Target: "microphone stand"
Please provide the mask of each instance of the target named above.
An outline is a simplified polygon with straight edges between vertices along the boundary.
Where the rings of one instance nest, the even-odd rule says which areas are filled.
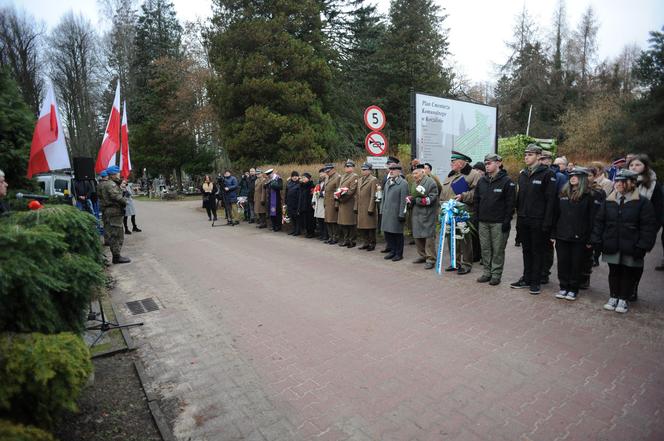
[[[128,324],[120,324],[117,322],[108,321],[105,316],[102,299],[97,300],[99,306],[100,312],[97,313],[92,310],[92,300],[90,303],[90,311],[88,315],[88,321],[96,321],[100,323],[86,328],[89,331],[99,330],[100,333],[89,347],[91,348],[95,346],[107,332],[117,329],[121,329],[136,326],[143,326],[143,322],[132,323]],[[101,318],[102,319],[97,318],[98,314]]]

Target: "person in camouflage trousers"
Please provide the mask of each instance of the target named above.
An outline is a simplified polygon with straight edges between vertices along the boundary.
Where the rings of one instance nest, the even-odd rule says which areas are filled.
[[[120,171],[118,166],[113,165],[107,168],[108,180],[101,182],[98,189],[99,201],[103,216],[104,227],[112,254],[112,261],[114,264],[129,263],[131,259],[121,256],[121,251],[124,239],[124,212],[127,201],[122,195],[122,191],[120,188],[121,179],[119,175]]]

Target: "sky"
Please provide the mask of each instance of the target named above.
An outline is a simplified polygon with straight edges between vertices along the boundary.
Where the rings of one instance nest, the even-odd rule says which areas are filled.
[[[496,65],[504,62],[509,54],[504,43],[511,38],[515,18],[525,5],[530,14],[540,26],[540,36],[547,38],[551,21],[559,0],[433,0],[443,8],[448,16],[443,25],[449,29],[450,50],[453,56],[452,63],[456,71],[461,73],[472,82],[495,81]],[[566,0],[568,26],[574,30],[584,10],[589,6],[593,7],[599,20],[598,41],[598,60],[616,57],[627,44],[636,44],[642,49],[647,47],[648,31],[660,30],[664,24],[664,0]],[[0,0],[1,6],[14,4],[45,23],[48,28],[55,27],[62,15],[70,10],[88,17],[98,28],[103,29],[108,23],[101,16],[97,0]],[[211,13],[211,0],[173,0],[180,21],[209,17]],[[387,14],[390,0],[375,0],[380,12]]]

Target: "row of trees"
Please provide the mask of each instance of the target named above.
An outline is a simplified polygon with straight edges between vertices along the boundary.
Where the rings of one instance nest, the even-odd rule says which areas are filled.
[[[86,18],[68,13],[49,34],[24,13],[6,7],[0,11],[0,65],[18,85],[22,98],[36,114],[44,87],[43,78],[50,77],[57,89],[72,155],[96,156],[117,78],[127,100],[133,163],[153,174],[209,171],[232,162],[242,166],[268,162],[316,161],[361,155],[365,131],[361,119],[363,109],[371,103],[383,106],[389,118],[385,130],[393,146],[409,142],[409,92],[413,90],[500,105],[499,128],[502,137],[524,132],[532,105],[531,135],[561,139],[564,145],[605,152],[622,140],[618,138],[645,128],[644,142],[662,142],[654,121],[662,121],[660,90],[662,81],[661,34],[655,32],[648,52],[628,45],[616,60],[597,60],[597,15],[589,7],[573,30],[568,24],[563,0],[559,4],[548,28],[538,27],[525,9],[516,17],[509,58],[499,67],[496,84],[470,84],[451,70],[445,12],[431,0],[392,0],[387,18],[366,0],[283,0],[277,3],[246,0],[214,0],[210,21],[180,24],[171,1],[165,0],[117,0],[101,0],[105,17],[113,17],[110,29],[102,36]],[[610,130],[604,121],[597,122],[597,114],[607,115],[626,130]],[[634,117],[647,111],[648,127],[642,127]],[[599,140],[590,146],[588,132]]]

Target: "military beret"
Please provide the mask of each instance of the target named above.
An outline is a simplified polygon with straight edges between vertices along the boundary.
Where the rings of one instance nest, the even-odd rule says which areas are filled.
[[[525,150],[525,153],[534,153],[538,155],[542,153],[542,148],[532,143],[528,145]]]
[[[495,153],[490,153],[486,155],[484,159],[485,162],[491,161],[498,162],[502,162],[503,158],[499,155]]]
[[[372,164],[366,162],[362,164],[361,169],[364,170],[371,170],[373,169]]]
[[[616,175],[614,178],[614,181],[635,180],[637,180],[638,176],[638,174],[630,170],[626,169],[621,169]]]
[[[472,162],[472,159],[468,156],[460,152],[452,150],[451,159],[454,160],[462,160],[468,162]]]
[[[112,165],[107,168],[106,171],[108,175],[119,174],[120,172],[120,168],[116,165]]]
[[[100,176],[103,177],[107,177],[108,175],[107,171],[105,170],[104,170],[100,172]]]

